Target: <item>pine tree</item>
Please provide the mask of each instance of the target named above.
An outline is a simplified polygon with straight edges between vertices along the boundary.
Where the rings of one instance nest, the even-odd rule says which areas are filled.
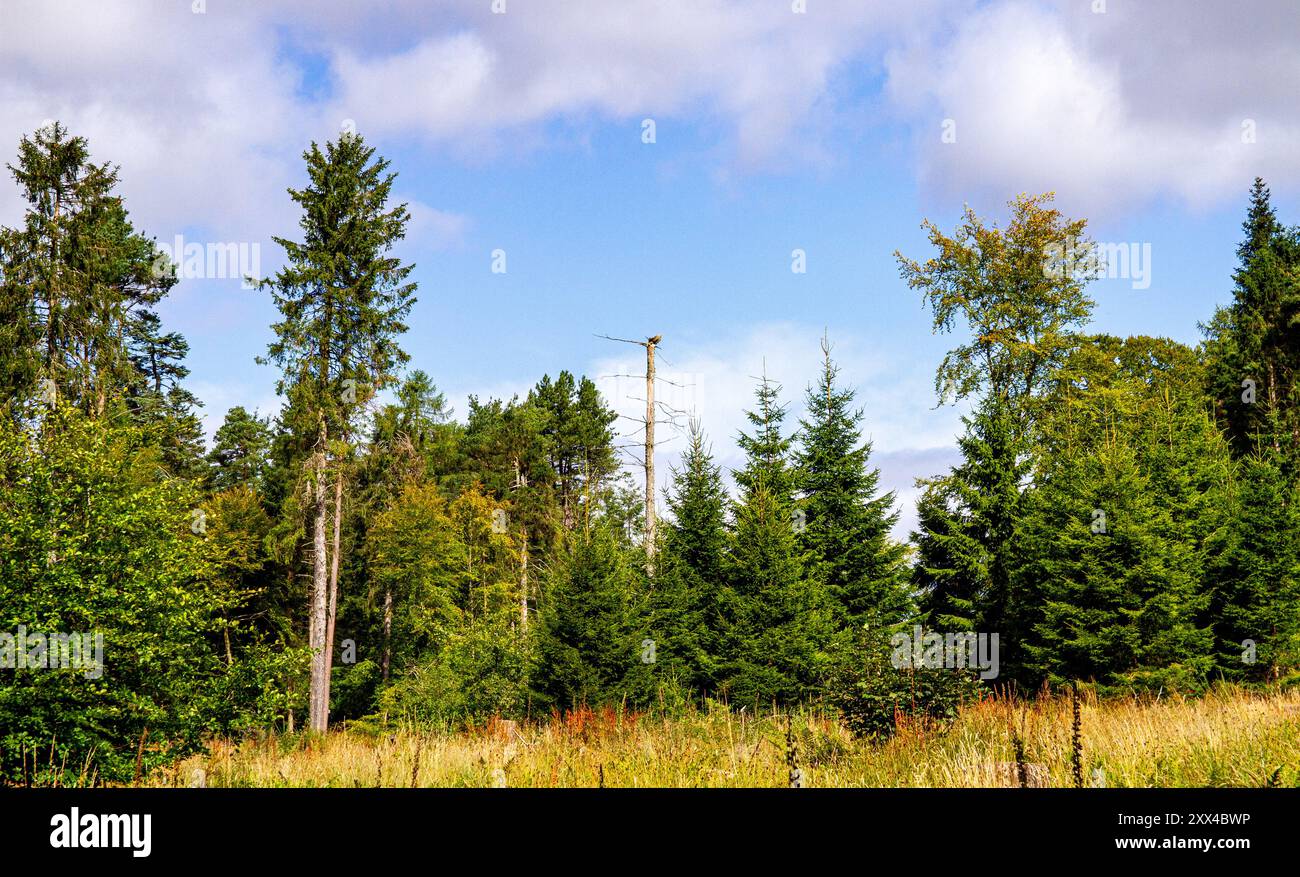
[[[558,709],[644,702],[649,693],[650,664],[642,658],[645,640],[650,638],[646,611],[644,575],[607,526],[595,526],[589,535],[578,534],[553,563],[541,609],[536,644],[537,662],[534,686],[536,703]]]
[[[590,492],[599,489],[600,482],[613,474],[617,467],[612,426],[618,415],[605,404],[593,382],[585,376],[578,382],[569,371],[562,371],[554,382],[545,375],[529,395],[528,403],[542,413],[543,423],[541,430],[549,463],[554,475],[554,490],[560,505],[565,528],[571,530],[589,515]]]
[[[214,436],[214,446],[207,456],[207,461],[211,468],[210,483],[216,492],[237,486],[260,487],[268,465],[268,457],[272,440],[272,434],[267,420],[247,411],[241,406],[234,406],[226,413],[222,426],[218,428]]]
[[[1276,681],[1300,667],[1300,620],[1295,609],[1300,603],[1300,485],[1288,480],[1275,454],[1248,455],[1239,460],[1230,500],[1222,510],[1224,525],[1212,536],[1205,578],[1214,586],[1209,616],[1214,622],[1218,669],[1226,678],[1251,681]]]
[[[756,390],[757,405],[754,410],[745,412],[754,434],[739,433],[736,443],[746,455],[746,465],[734,473],[735,481],[742,492],[749,493],[761,487],[766,489],[777,503],[792,510],[794,487],[794,476],[789,462],[794,437],[782,436],[782,426],[786,413],[786,406],[779,401],[781,386],[771,381],[764,375]]]
[[[898,619],[907,607],[905,546],[892,540],[891,529],[898,519],[893,492],[878,494],[879,471],[869,466],[871,443],[862,443],[860,426],[863,411],[851,408],[855,391],[837,387],[838,368],[831,359],[829,343],[823,338],[823,368],[817,386],[807,389],[808,420],[801,421],[801,446],[796,456],[796,482],[799,492],[799,507],[803,512],[801,539],[844,624],[860,626],[870,615]]]
[[[663,674],[676,674],[697,693],[716,689],[723,627],[718,605],[724,582],[728,533],[726,529],[727,492],[698,422],[692,422],[688,446],[679,466],[672,469],[672,484],[666,492],[666,503],[672,517],[663,531],[663,548],[659,555],[652,598],[654,611],[652,634],[658,646],[657,669]]]
[[[1276,217],[1267,188],[1259,178],[1255,180],[1238,254],[1233,303],[1217,310],[1206,327],[1207,391],[1238,456],[1265,449],[1282,454],[1289,472],[1296,473],[1300,468],[1300,230],[1282,228]]]
[[[282,368],[277,390],[288,397],[289,428],[301,437],[312,453],[304,468],[312,487],[312,586],[309,641],[313,654],[310,712],[312,730],[325,731],[328,720],[333,611],[336,605],[345,458],[362,402],[395,380],[394,369],[409,359],[396,340],[407,329],[403,321],[414,302],[414,285],[406,281],[412,268],[388,254],[404,233],[410,215],[405,206],[387,207],[394,176],[359,135],[346,134],[321,150],[314,142],[304,154],[310,182],[303,190],[290,190],[291,198],[302,207],[303,243],[275,238],[286,251],[287,265],[260,286],[270,291],[281,316],[266,359]],[[326,530],[331,511],[328,481],[333,474],[333,513],[335,523],[332,555]]]
[[[54,123],[21,140],[17,165],[8,166],[28,205],[21,229],[0,229],[0,308],[5,319],[4,340],[10,342],[0,354],[0,381],[12,401],[47,395],[40,382],[91,415],[101,416],[122,396],[148,378],[132,354],[149,340],[140,333],[158,325],[150,310],[177,282],[171,272],[157,269],[162,265],[155,245],[135,231],[115,190],[119,172],[108,164],[92,164],[86,139],[70,136],[62,125]],[[178,349],[177,361],[185,352],[183,340],[174,334],[166,336]],[[192,397],[175,396],[177,407],[193,404]]]
[[[789,505],[780,502],[765,486],[759,486],[736,508],[733,547],[727,558],[727,588],[720,600],[724,627],[722,642],[724,689],[733,702],[752,705],[790,704],[812,695],[825,669],[825,650],[832,632],[831,612],[824,594],[815,582],[805,577],[795,536],[790,524]]]
[[[1025,603],[1035,615],[1024,634],[1023,656],[1016,661],[1020,679],[1030,686],[1045,678],[1057,684],[1073,679],[1095,679],[1106,684],[1189,691],[1203,686],[1210,668],[1211,635],[1199,622],[1206,605],[1188,543],[1178,536],[1132,449],[1121,443],[1093,452],[1055,461],[1025,499],[1025,510],[1016,530],[1017,541],[1023,546],[1014,573]]]
[[[1221,524],[1229,464],[1228,449],[1211,422],[1200,394],[1202,378],[1193,350],[1164,339],[1094,336],[1084,340],[1056,377],[1056,387],[1047,398],[1033,480],[1017,522],[1013,576],[1025,656],[1012,658],[1025,683],[1091,677],[1108,684],[1187,690],[1203,686],[1212,663],[1212,635],[1206,623],[1211,594],[1205,580],[1209,541]]]
[[[688,446],[679,466],[672,469],[673,484],[666,494],[666,504],[672,516],[672,522],[665,535],[665,552],[679,560],[701,584],[715,586],[721,579],[727,542],[725,515],[727,504],[726,489],[722,482],[721,469],[714,461],[698,422],[692,422]]]
[[[724,632],[721,645],[723,686],[731,698],[748,704],[791,703],[810,693],[825,668],[824,651],[831,633],[830,609],[822,589],[805,575],[803,554],[796,539],[797,519],[793,502],[793,476],[788,457],[792,441],[780,432],[785,409],[778,401],[779,388],[764,377],[756,391],[757,409],[746,413],[755,433],[740,435],[738,442],[747,455],[746,465],[735,474],[741,495],[733,510],[733,539],[726,565],[727,586],[719,601]]]
[[[919,531],[913,534],[917,547],[917,562],[913,570],[913,584],[921,594],[921,607],[933,624],[942,630],[996,632],[1006,641],[1012,640],[1015,608],[1007,569],[1015,547],[1012,541],[1023,485],[1030,463],[1006,407],[985,403],[964,419],[965,433],[957,441],[963,460],[946,475],[928,480],[918,506]]]

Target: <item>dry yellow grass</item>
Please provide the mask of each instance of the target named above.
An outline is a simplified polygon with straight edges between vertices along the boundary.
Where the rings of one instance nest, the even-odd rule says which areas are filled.
[[[756,717],[720,708],[671,717],[587,713],[545,723],[495,726],[475,732],[433,733],[396,725],[383,732],[337,731],[321,737],[295,736],[243,742],[213,741],[208,754],[191,758],[148,778],[151,785],[391,787],[427,786],[444,787],[768,787],[788,785],[786,722],[792,721],[798,761],[807,787],[987,787],[1017,783],[1012,728],[1021,729],[1026,760],[1043,786],[1072,786],[1069,697],[1025,702],[990,699],[966,707],[957,721],[942,730],[906,727],[885,744],[856,740],[836,718],[814,711]],[[1178,786],[1262,786],[1276,775],[1280,785],[1300,785],[1300,692],[1265,695],[1224,688],[1199,699],[1097,700],[1083,693],[1082,730],[1085,781],[1115,787]]]

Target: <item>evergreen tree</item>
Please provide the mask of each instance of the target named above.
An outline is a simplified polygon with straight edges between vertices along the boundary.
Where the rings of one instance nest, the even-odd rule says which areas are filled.
[[[652,594],[654,614],[653,635],[658,645],[657,669],[663,674],[675,674],[698,693],[716,689],[723,626],[719,602],[723,590],[728,535],[726,529],[727,494],[721,478],[721,469],[714,462],[698,423],[692,421],[688,447],[679,466],[672,469],[672,484],[666,492],[666,503],[672,517],[663,531],[663,549],[658,555],[658,565]]]
[[[220,491],[238,486],[260,487],[267,468],[272,436],[268,420],[247,411],[241,406],[235,406],[226,413],[223,423],[214,434],[214,446],[206,457],[211,468],[210,479],[213,490]]]
[[[794,475],[789,461],[794,438],[782,435],[782,427],[786,413],[786,406],[779,401],[780,385],[772,382],[764,375],[756,390],[757,405],[754,410],[745,412],[754,434],[739,433],[736,443],[746,455],[746,466],[733,473],[738,487],[747,493],[764,487],[777,503],[792,511],[794,491]]]
[[[871,443],[862,443],[860,426],[863,411],[851,408],[855,391],[837,387],[838,368],[830,358],[829,343],[823,338],[823,368],[817,386],[807,389],[808,420],[801,421],[801,446],[796,456],[796,482],[804,514],[801,541],[844,622],[859,627],[871,614],[898,619],[907,607],[905,546],[894,541],[890,531],[898,519],[893,492],[878,494],[879,471],[869,466]]]
[[[188,342],[177,332],[162,332],[160,319],[154,311],[144,310],[137,313],[128,327],[130,338],[130,358],[137,374],[127,390],[128,409],[150,438],[150,443],[160,448],[166,468],[173,475],[189,478],[202,478],[206,473],[202,425],[196,410],[202,403],[181,384],[190,372],[183,362],[189,351]]]
[[[1250,207],[1243,225],[1243,241],[1239,244],[1233,303],[1217,310],[1206,327],[1207,389],[1237,456],[1265,449],[1281,455],[1290,474],[1300,471],[1300,256],[1300,230],[1282,228],[1275,215],[1267,187],[1257,178],[1252,189]]]
[[[733,699],[746,703],[796,702],[818,683],[824,667],[824,651],[831,632],[829,609],[823,591],[805,575],[803,556],[795,535],[797,519],[793,503],[793,476],[788,458],[791,440],[780,433],[785,410],[778,402],[779,387],[764,378],[756,389],[757,409],[746,413],[755,433],[741,435],[737,442],[747,454],[746,466],[735,474],[742,491],[734,510],[733,543],[726,562],[726,589],[719,602],[724,630],[721,650],[724,662],[722,686]]]
[[[302,209],[303,242],[275,239],[286,251],[287,265],[260,287],[269,290],[281,315],[266,359],[283,370],[276,390],[288,398],[288,426],[311,451],[303,469],[311,481],[312,577],[309,641],[313,654],[310,708],[311,729],[323,732],[328,722],[330,665],[345,476],[344,465],[363,401],[395,380],[394,369],[409,359],[396,340],[407,329],[403,321],[414,302],[414,285],[406,281],[412,268],[389,254],[404,232],[410,216],[405,206],[387,207],[394,176],[359,135],[345,134],[321,150],[314,142],[304,154],[310,181],[306,188],[289,192]],[[333,540],[326,535],[331,506],[335,523]],[[327,483],[333,474],[333,503]]]
[[[463,441],[465,464],[469,470],[453,481],[463,491],[481,484],[491,496],[507,503],[507,524],[518,545],[517,565],[520,627],[528,628],[538,570],[549,563],[558,547],[563,522],[554,497],[555,475],[546,453],[547,445],[543,432],[546,416],[532,401],[503,403],[495,398],[483,404],[472,395],[469,400],[469,418]]]
[[[541,432],[549,464],[553,473],[555,494],[559,502],[565,529],[572,529],[589,516],[590,492],[599,489],[600,482],[612,475],[617,467],[612,426],[618,415],[605,404],[593,382],[585,376],[577,382],[569,371],[562,371],[555,382],[545,375],[530,393],[528,401],[543,417]]]
[[[964,419],[965,433],[957,440],[962,460],[949,474],[928,480],[918,506],[919,531],[913,534],[918,551],[912,579],[921,596],[921,609],[940,630],[997,632],[1004,642],[1013,641],[1014,606],[1008,569],[1015,547],[1012,540],[1024,483],[1031,464],[1022,440],[1018,440],[1008,407],[985,403]]]
[[[537,660],[534,682],[535,700],[540,706],[561,709],[629,702],[635,705],[646,701],[650,688],[650,663],[643,658],[644,641],[650,638],[646,611],[644,575],[607,526],[595,526],[589,535],[576,535],[564,552],[557,557],[548,577],[536,642]]]
[[[1204,685],[1212,662],[1213,638],[1205,620],[1211,597],[1204,581],[1209,540],[1219,527],[1228,474],[1229,452],[1206,413],[1200,394],[1202,379],[1193,351],[1165,339],[1094,336],[1084,341],[1058,374],[1054,391],[1048,396],[1032,489],[1025,497],[1016,532],[1015,595],[1022,617],[1023,665],[1017,652],[1012,663],[1028,685],[1043,679],[1095,678],[1108,684],[1187,690]]]
[[[119,197],[114,194],[119,172],[108,164],[92,164],[86,139],[72,136],[57,122],[21,139],[18,164],[8,166],[28,206],[21,228],[0,230],[0,309],[4,317],[3,339],[9,342],[0,355],[0,386],[14,402],[48,394],[50,389],[91,415],[102,416],[113,402],[146,378],[132,352],[148,340],[140,331],[157,324],[149,311],[177,282],[171,272],[157,269],[161,264],[155,245],[136,232]]]
[[[1239,460],[1230,500],[1222,510],[1224,523],[1207,550],[1211,558],[1205,577],[1214,587],[1209,614],[1215,630],[1218,671],[1229,679],[1252,681],[1274,681],[1293,674],[1300,663],[1300,619],[1295,608],[1300,604],[1300,486],[1285,477],[1282,464],[1273,454],[1249,455]]]
[[[1110,685],[1188,691],[1202,687],[1210,670],[1212,637],[1198,623],[1206,604],[1189,543],[1180,539],[1130,447],[1119,443],[1094,453],[1056,461],[1025,500],[1025,510],[1015,533],[1024,550],[1017,558],[1016,575],[1024,601],[1036,616],[1024,636],[1023,657],[1016,656],[1021,679],[1031,685],[1044,678],[1058,684],[1074,679],[1094,679]]]
[[[789,506],[779,502],[765,486],[759,486],[736,508],[733,550],[728,554],[727,574],[728,588],[720,600],[725,628],[722,642],[724,689],[733,702],[752,705],[789,704],[811,695],[825,669],[825,650],[832,631],[830,610],[824,595],[814,581],[805,578],[796,539],[790,524]]]

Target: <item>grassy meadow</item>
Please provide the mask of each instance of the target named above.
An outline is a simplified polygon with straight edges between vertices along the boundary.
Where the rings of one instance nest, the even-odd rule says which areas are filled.
[[[207,752],[148,775],[145,786],[274,787],[789,787],[792,761],[804,787],[984,787],[1013,786],[1073,787],[1073,704],[1068,696],[1025,701],[990,697],[964,707],[955,722],[940,726],[901,724],[895,736],[882,742],[855,739],[836,716],[813,710],[758,715],[719,707],[667,716],[583,710],[535,723],[496,722],[472,731],[436,732],[395,724],[384,727],[356,725],[321,736],[283,735],[241,741],[213,740]],[[1115,787],[1300,786],[1300,691],[1263,693],[1225,687],[1198,698],[1098,699],[1080,692],[1080,737],[1084,785]]]

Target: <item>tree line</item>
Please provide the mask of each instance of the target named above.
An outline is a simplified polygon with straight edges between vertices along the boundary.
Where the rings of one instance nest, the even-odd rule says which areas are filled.
[[[1048,195],[1014,199],[1005,229],[967,213],[952,235],[928,224],[933,254],[921,262],[898,254],[901,277],[924,297],[936,329],[960,339],[936,371],[939,399],[968,404],[955,467],[924,482],[911,542],[895,540],[896,495],[881,488],[861,408],[823,340],[819,378],[804,391],[804,418],[791,424],[781,383],[762,377],[737,440],[745,462],[727,478],[698,422],[662,499],[669,514],[645,544],[645,498],[620,463],[615,413],[590,378],[563,371],[509,400],[471,398],[463,421],[400,344],[418,290],[395,250],[410,216],[393,198],[390,165],[355,133],[305,151],[306,185],[287,194],[302,211],[297,235],[280,238],[285,267],[256,285],[280,313],[263,362],[278,369],[283,408],[273,416],[232,407],[207,448],[194,395],[185,389],[187,341],[163,327],[156,308],[177,282],[173,264],[128,218],[112,165],[92,163],[87,142],[55,124],[22,139],[12,173],[27,203],[22,224],[0,231],[0,631],[103,632],[104,670],[96,679],[74,667],[0,671],[0,778],[14,783],[47,773],[123,780],[202,745],[204,735],[327,729],[332,721],[415,720],[450,727],[596,705],[665,710],[708,701],[765,708],[824,698],[878,730],[900,709],[926,709],[977,689],[968,673],[903,671],[889,663],[882,638],[908,627],[1000,634],[1001,681],[1029,688],[1087,679],[1107,688],[1196,691],[1218,679],[1265,683],[1295,678],[1300,547],[1297,512],[1300,231],[1279,224],[1262,181],[1255,181],[1231,303],[1212,314],[1196,349],[1164,338],[1088,335],[1088,283],[1097,273],[1082,221],[1062,217]]]

